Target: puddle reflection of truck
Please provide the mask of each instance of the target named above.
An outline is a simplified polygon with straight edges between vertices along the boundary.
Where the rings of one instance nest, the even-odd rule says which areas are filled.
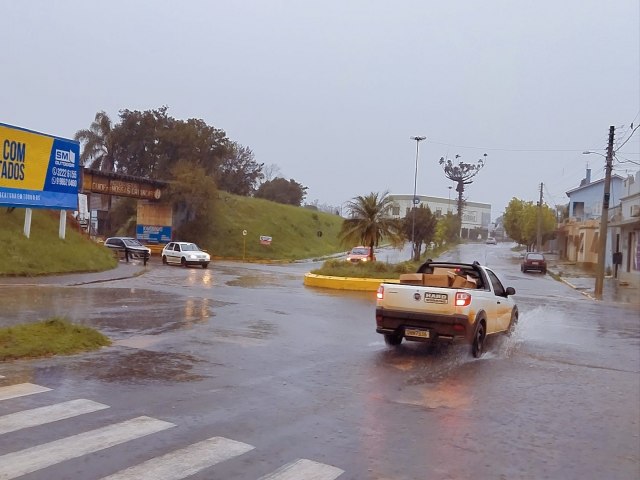
[[[400,283],[381,283],[377,291],[376,312],[376,331],[383,335],[388,345],[397,346],[404,340],[424,342],[444,342],[465,341],[471,345],[472,354],[477,358],[482,354],[485,340],[488,335],[511,332],[518,320],[518,309],[512,297],[515,293],[514,287],[505,287],[493,271],[477,262],[471,264],[463,263],[435,262],[428,260],[413,274],[400,275]]]

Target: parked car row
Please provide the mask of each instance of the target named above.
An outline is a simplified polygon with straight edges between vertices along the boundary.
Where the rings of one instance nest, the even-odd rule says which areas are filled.
[[[162,250],[161,256],[163,264],[170,264],[186,266],[198,265],[203,268],[207,268],[210,262],[210,255],[206,252],[200,249],[195,243],[187,242],[169,242]],[[151,249],[143,244],[137,239],[129,237],[110,237],[105,240],[104,245],[115,253],[118,257],[123,258],[128,262],[131,259],[140,259],[146,265],[151,255]]]

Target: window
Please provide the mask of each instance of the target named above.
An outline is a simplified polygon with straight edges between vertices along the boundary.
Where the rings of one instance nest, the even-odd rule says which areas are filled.
[[[491,271],[487,270],[487,273],[492,284],[494,291],[495,295],[500,296],[506,296],[504,287],[503,286],[495,274]]]
[[[392,209],[392,215],[395,216],[399,216],[400,214],[400,207],[398,206],[393,206]]]

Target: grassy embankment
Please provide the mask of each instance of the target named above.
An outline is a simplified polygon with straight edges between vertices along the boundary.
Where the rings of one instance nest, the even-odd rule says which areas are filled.
[[[16,209],[9,213],[4,207],[0,211],[0,242],[3,252],[0,256],[0,275],[17,276],[32,276],[61,273],[103,271],[115,267],[117,262],[112,253],[104,247],[92,241],[87,236],[67,224],[65,241],[58,237],[59,211],[33,209],[30,237],[26,238],[23,233],[25,209]]]
[[[220,192],[214,208],[215,231],[212,237],[207,239],[189,239],[208,249],[215,258],[234,259],[251,261],[270,260],[278,260],[289,261],[299,259],[316,258],[348,250],[350,246],[341,246],[338,236],[342,223],[342,217],[306,208],[280,204],[262,199],[243,197]],[[260,245],[260,236],[272,236],[272,245]],[[243,230],[247,230],[247,236],[242,235]]]

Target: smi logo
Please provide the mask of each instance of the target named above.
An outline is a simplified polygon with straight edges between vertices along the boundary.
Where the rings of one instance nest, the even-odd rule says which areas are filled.
[[[60,162],[60,163],[71,167],[75,166],[76,160],[74,151],[68,151],[64,150],[56,149],[55,154],[55,158],[56,162]]]

